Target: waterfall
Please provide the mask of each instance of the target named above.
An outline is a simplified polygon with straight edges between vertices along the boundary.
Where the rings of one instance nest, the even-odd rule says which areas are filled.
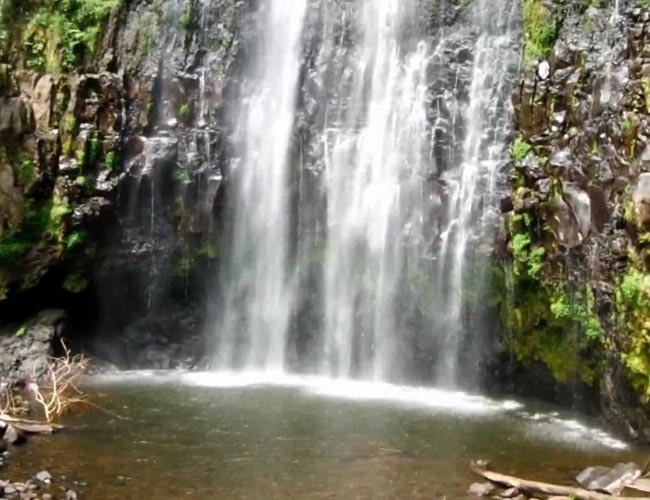
[[[510,99],[513,69],[519,62],[519,52],[513,48],[516,8],[513,0],[478,0],[475,6],[475,25],[479,32],[474,46],[470,88],[467,102],[457,107],[465,110],[463,119],[465,127],[457,164],[444,174],[444,178],[448,188],[448,197],[442,241],[440,245],[438,277],[446,293],[442,294],[443,303],[439,307],[445,318],[442,344],[437,377],[439,383],[448,385],[458,382],[459,359],[469,328],[472,314],[478,314],[466,304],[468,296],[478,284],[484,283],[490,277],[486,274],[487,262],[498,220],[498,180],[509,157],[507,146],[512,114]],[[475,306],[480,305],[481,297],[474,297]]]
[[[232,204],[234,208],[231,246],[226,263],[224,318],[218,328],[220,338],[217,353],[217,365],[222,368],[283,370],[288,322],[291,310],[292,293],[287,271],[289,224],[289,148],[295,113],[295,104],[301,57],[300,43],[307,0],[269,0],[260,4],[256,28],[259,39],[254,54],[249,54],[234,136],[235,156],[232,162]]]
[[[459,29],[448,29],[440,19],[440,30],[432,35],[428,14],[441,7],[437,0],[369,0],[339,1],[267,0],[256,14],[258,25],[247,33],[256,39],[254,55],[247,53],[231,163],[232,233],[228,258],[223,262],[222,318],[218,325],[216,364],[219,369],[302,370],[329,377],[387,381],[413,380],[412,374],[424,366],[422,380],[454,384],[457,380],[467,331],[465,296],[478,279],[484,283],[497,222],[502,173],[508,159],[511,86],[520,61],[517,0],[482,0],[460,7],[449,7],[458,17]]]
[[[419,240],[422,228],[422,179],[429,159],[426,153],[429,130],[426,114],[428,44],[418,39],[404,47],[399,45],[415,7],[413,2],[401,0],[365,0],[360,10],[357,29],[360,40],[343,68],[336,93],[340,100],[327,114],[323,138],[326,171],[327,213],[327,239],[324,272],[325,325],[322,370],[326,375],[338,377],[357,377],[385,380],[396,371],[398,326],[397,297],[406,250],[405,239],[411,236]]]

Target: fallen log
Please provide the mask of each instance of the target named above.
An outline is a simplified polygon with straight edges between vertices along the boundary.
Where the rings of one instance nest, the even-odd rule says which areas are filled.
[[[31,424],[25,423],[15,422],[11,424],[17,429],[23,432],[28,434],[39,435],[48,435],[54,433],[61,428],[48,424]]]
[[[650,497],[621,497],[604,494],[573,487],[557,485],[549,483],[528,480],[495,472],[489,471],[482,465],[472,462],[471,467],[474,472],[492,483],[511,488],[516,488],[521,491],[530,494],[542,494],[552,496],[573,498],[577,500],[650,500]]]
[[[64,425],[55,424],[44,422],[26,419],[17,418],[10,415],[4,413],[0,413],[0,421],[4,421],[11,424],[17,428],[26,427],[30,427],[36,429],[37,427],[44,428],[50,428],[52,432],[59,430],[64,429]],[[31,432],[26,429],[21,429],[27,432]],[[32,432],[35,433],[43,433],[41,432]]]

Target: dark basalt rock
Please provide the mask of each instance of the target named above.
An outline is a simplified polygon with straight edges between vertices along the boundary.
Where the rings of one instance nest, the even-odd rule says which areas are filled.
[[[650,58],[650,36],[637,0],[620,2],[620,11],[615,15],[612,1],[584,9],[558,0],[546,3],[554,13],[558,29],[557,38],[547,60],[524,70],[518,90],[513,97],[517,120],[515,134],[524,138],[534,149],[517,167],[517,175],[512,177],[512,207],[514,211],[534,218],[543,234],[532,235],[532,246],[544,247],[544,266],[539,289],[542,297],[545,287],[560,290],[569,295],[586,290],[593,295],[592,312],[601,324],[600,341],[581,353],[582,360],[600,359],[593,390],[602,413],[612,426],[631,437],[642,440],[650,439],[647,399],[633,387],[623,359],[634,334],[622,326],[618,296],[621,277],[636,266],[646,270],[645,263],[634,263],[635,255],[645,255],[645,233],[650,227],[650,175],[645,173],[649,157],[647,93]],[[521,380],[527,380],[521,371],[536,370],[534,360],[524,360],[519,367]],[[540,393],[554,392],[540,387]],[[549,311],[551,322],[558,319]],[[506,220],[511,221],[513,215],[506,213]]]
[[[66,313],[61,310],[45,310],[25,322],[22,326],[18,325],[0,331],[0,373],[4,382],[10,384],[32,380],[37,381],[46,375],[50,358],[62,351],[60,341],[66,329]]]

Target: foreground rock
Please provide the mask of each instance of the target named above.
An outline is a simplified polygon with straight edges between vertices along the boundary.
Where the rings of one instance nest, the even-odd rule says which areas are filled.
[[[61,350],[61,340],[66,328],[67,315],[63,310],[55,309],[43,310],[25,323],[4,328],[0,333],[0,382],[10,387],[16,384],[23,384],[27,381],[38,381],[47,373],[51,358]]]
[[[63,484],[57,485],[53,485],[52,477],[48,471],[41,471],[34,477],[22,482],[14,482],[7,480],[0,479],[0,492],[3,498],[9,499],[32,500],[75,500],[79,497],[76,491]]]
[[[636,481],[645,481],[639,479],[643,473],[641,468],[635,464],[618,464],[615,468],[597,467],[591,467],[582,472],[577,479],[582,488],[535,481],[490,471],[488,461],[476,461],[471,464],[472,471],[489,481],[488,483],[474,483],[470,488],[469,493],[478,496],[492,496],[492,498],[515,498],[519,500],[525,500],[529,498],[540,498],[583,500],[615,500],[623,497],[618,496],[627,485],[634,485]],[[648,500],[648,496],[640,497],[627,495],[627,500]],[[637,489],[636,492],[647,490]]]
[[[625,464],[618,464],[613,468],[599,466],[586,468],[576,479],[577,483],[584,488],[590,490],[608,493],[612,495],[616,495],[620,494],[626,485],[632,484],[642,476],[642,469],[637,464],[631,463]]]

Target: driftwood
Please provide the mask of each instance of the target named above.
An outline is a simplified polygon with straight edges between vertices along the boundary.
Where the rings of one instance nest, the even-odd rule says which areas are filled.
[[[18,429],[29,434],[50,434],[65,428],[62,425],[19,418],[6,414],[0,412],[0,420],[10,424],[17,429]]]
[[[650,497],[618,497],[586,490],[585,489],[528,480],[490,471],[480,464],[472,462],[471,467],[474,472],[491,482],[502,486],[516,488],[521,491],[530,494],[542,494],[550,496],[566,497],[573,498],[577,500],[650,500]]]
[[[642,478],[641,479],[637,479],[634,483],[625,485],[623,489],[628,489],[637,492],[650,493],[650,479]]]

